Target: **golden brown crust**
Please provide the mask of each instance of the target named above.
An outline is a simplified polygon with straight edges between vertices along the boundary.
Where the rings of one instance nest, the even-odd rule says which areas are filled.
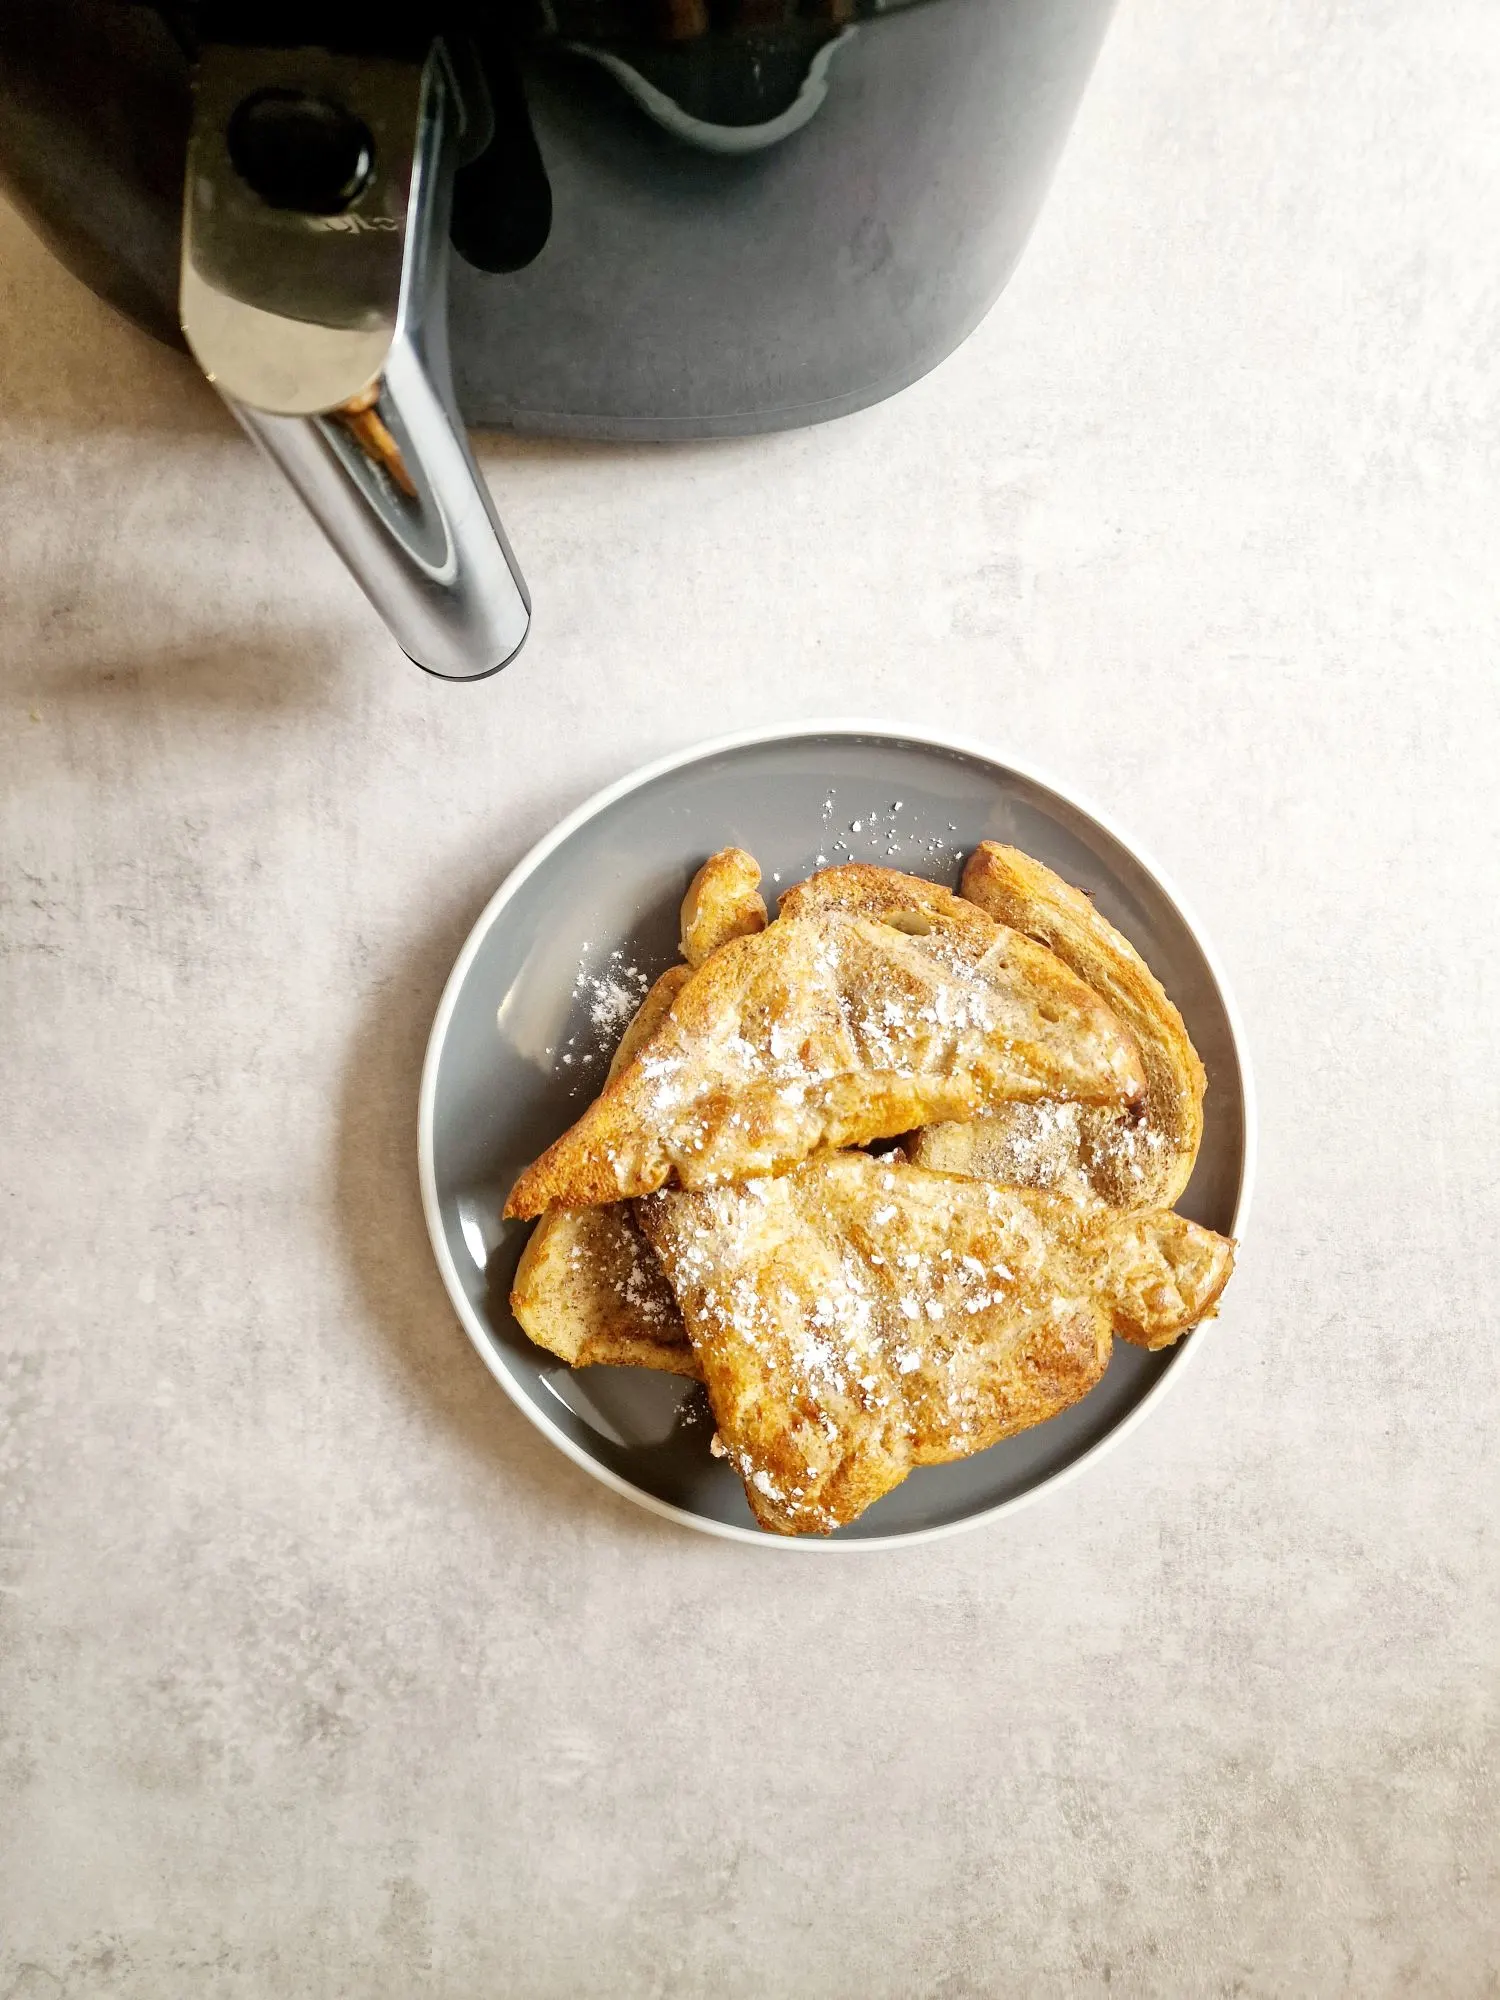
[[[1150,1211],[1134,1215],[1135,1229],[1114,1231],[1102,1238],[1104,1263],[1100,1284],[1111,1305],[1113,1331],[1130,1343],[1153,1351],[1172,1344],[1187,1328],[1213,1316],[1234,1267],[1234,1243],[1171,1211]]]
[[[988,920],[1001,922],[1045,945],[1105,999],[1136,1038],[1149,1081],[1144,1103],[1129,1108],[1084,1106],[1077,1103],[1011,1101],[964,1120],[929,1123],[907,1141],[910,1159],[927,1168],[1005,1184],[1047,1187],[1128,1207],[1169,1206],[1186,1187],[1201,1135],[1202,1069],[1177,1010],[1129,943],[1099,915],[1087,898],[1040,864],[1012,849],[983,842],[967,864],[962,897],[920,878],[858,862],[821,871],[783,897],[783,914],[839,910],[900,922],[903,915],[952,937],[970,936]]]
[[[627,1203],[588,1209],[556,1209],[540,1218],[518,1263],[510,1299],[511,1309],[530,1339],[572,1365],[638,1366],[697,1378],[699,1373],[675,1299]],[[648,1042],[692,972],[686,965],[672,965],[655,981],[626,1028],[614,1053],[606,1081],[612,1079]]]
[[[638,1366],[698,1378],[699,1370],[673,1296],[626,1202],[589,1209],[554,1209],[540,1218],[517,1267],[510,1307],[530,1339],[572,1365]],[[663,972],[651,987],[621,1037],[605,1077],[608,1084],[647,1045],[693,972],[688,964],[675,964]],[[727,850],[742,857],[760,878],[754,861],[740,850]]]
[[[1232,1245],[1174,1214],[1126,1212],[1033,1190],[993,1187],[855,1153],[822,1154],[781,1177],[695,1193],[659,1192],[638,1205],[639,1220],[676,1294],[727,1451],[741,1473],[756,1520],[778,1533],[825,1533],[849,1521],[919,1465],[965,1456],[1050,1417],[1089,1391],[1107,1366],[1113,1330],[1150,1347],[1166,1345],[1211,1312],[1232,1266]]]
[[[1109,1003],[1136,1039],[1148,1082],[1139,1111],[1086,1118],[1080,1124],[1079,1169],[1094,1191],[1118,1206],[1169,1209],[1187,1188],[1201,1141],[1206,1074],[1179,1012],[1135,948],[1096,909],[1089,897],[1016,848],[983,841],[970,857],[961,880],[962,895],[991,916],[1047,946]],[[974,1171],[994,1170],[994,1145],[1008,1143],[1009,1133],[997,1133],[976,1148]]]
[[[682,956],[689,968],[697,969],[716,949],[735,938],[760,932],[766,927],[767,908],[758,891],[762,871],[753,856],[742,848],[728,847],[711,856],[696,873],[683,901],[680,916]]]
[[[979,925],[971,914],[913,936],[884,922],[832,908],[803,918],[782,917],[763,933],[725,943],[683,987],[653,1037],[569,1131],[518,1179],[506,1206],[506,1216],[532,1216],[554,1205],[583,1206],[643,1195],[672,1182],[691,1188],[781,1171],[821,1148],[861,1144],[943,1119],[962,1119],[1005,1099],[1054,1097],[1119,1105],[1138,1098],[1146,1081],[1131,1038],[1105,1003],[1051,952],[1001,925]]]
[[[958,948],[980,956],[994,944],[994,919],[947,888],[920,877],[868,863],[849,863],[820,870],[783,893],[779,907],[780,918],[816,917],[834,911],[871,918],[915,936],[942,934]],[[914,918],[924,920],[926,928],[909,921]]]
[[[1097,1200],[1099,1141],[1130,1123],[1121,1110],[1045,1097],[1005,1103],[974,1119],[927,1125],[915,1135],[919,1169],[899,1158],[823,1153],[776,1181],[582,1208],[552,1208],[540,1221],[518,1265],[511,1305],[528,1335],[571,1365],[636,1365],[708,1381],[716,1414],[758,1519],[775,1532],[824,1532],[854,1518],[916,1466],[970,1454],[1068,1407],[1091,1388],[1106,1367],[1112,1334],[1149,1348],[1163,1347],[1213,1311],[1233,1266],[1233,1245],[1171,1213],[1113,1214]],[[947,972],[981,973],[1002,933],[978,906],[915,877],[854,863],[789,890],[782,913],[805,928],[831,924],[845,952],[863,948],[839,927],[855,919]],[[981,893],[1008,880],[1009,909],[1039,929],[1038,906],[1060,904],[1096,955],[1065,938],[1075,973],[1097,985],[1100,951],[1131,974],[1134,955],[1082,898],[1025,858],[987,847]],[[653,985],[617,1048],[608,1083],[680,1051],[673,1010],[695,975],[675,965]],[[1169,1041],[1176,1011],[1146,988],[1125,1002],[1142,1045]],[[958,1172],[1065,1190],[1073,1199],[920,1171],[952,1160]],[[786,1021],[777,994],[760,989],[763,1033]],[[894,1119],[910,1080],[884,1075],[885,1113]],[[805,973],[790,954],[778,969],[788,992]],[[866,969],[853,1001],[869,1008],[876,990]],[[841,985],[832,996],[842,1025],[852,997]],[[812,1012],[814,1033],[832,1018]],[[828,1106],[847,1117],[834,1089]]]
[[[526,1245],[516,1271],[509,1304],[527,1337],[576,1368],[589,1365],[634,1365],[691,1377],[700,1373],[670,1286],[626,1203],[607,1207],[554,1211],[541,1219]]]
[[[673,965],[660,975],[648,991],[632,1019],[626,1027],[612,1057],[606,1076],[606,1085],[614,1080],[625,1066],[634,1059],[664,1020],[677,996],[691,976],[691,968],[685,965]]]

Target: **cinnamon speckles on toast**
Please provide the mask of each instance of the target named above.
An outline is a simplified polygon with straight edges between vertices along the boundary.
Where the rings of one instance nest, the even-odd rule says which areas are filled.
[[[748,1501],[760,1524],[781,1533],[827,1532],[853,1518],[917,1466],[967,1456],[1067,1409],[1103,1376],[1115,1333],[1148,1346],[1164,1345],[1211,1312],[1232,1267],[1232,1246],[1182,1217],[1075,1203],[1056,1195],[952,1178],[854,1151],[822,1155],[781,1176],[696,1193],[662,1192],[639,1203],[636,1211],[678,1300],[728,1455],[745,1478]]]
[[[683,904],[683,963],[662,974],[624,1034],[602,1096],[515,1184],[506,1215],[541,1217],[519,1265],[511,1303],[526,1333],[571,1365],[637,1365],[700,1378],[757,1522],[778,1534],[827,1533],[850,1521],[919,1466],[975,1453],[1072,1405],[1102,1377],[1115,1338],[1162,1347],[1212,1313],[1233,1267],[1233,1244],[1171,1211],[1191,1172],[1202,1129],[1203,1072],[1179,1015],[1142,960],[1081,894],[1018,851],[985,843],[970,860],[961,894],[897,871],[857,863],[824,870],[785,892],[777,920],[767,925],[754,858],[733,848],[703,864]],[[899,1136],[899,1149],[879,1159],[859,1148]]]
[[[524,1219],[554,1206],[584,1206],[643,1195],[666,1185],[703,1187],[786,1170],[819,1149],[860,1145],[940,1120],[965,1119],[1004,1101],[1054,1098],[1123,1107],[1141,1099],[1147,1082],[1133,1039],[1104,1001],[1051,951],[975,912],[971,931],[933,923],[919,931],[838,908],[782,917],[761,933],[734,939],[713,952],[680,989],[660,1025],[584,1115],[515,1183],[505,1213]]]

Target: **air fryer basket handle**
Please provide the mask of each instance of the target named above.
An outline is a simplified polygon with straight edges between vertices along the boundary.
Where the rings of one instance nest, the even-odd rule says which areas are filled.
[[[453,176],[461,148],[463,110],[444,47],[435,42],[421,63],[345,56],[318,49],[205,48],[195,86],[195,119],[188,157],[180,304],[183,328],[193,352],[242,425],[285,472],[409,657],[433,674],[463,680],[487,675],[514,658],[529,629],[530,600],[455,410],[446,335],[446,265]]]

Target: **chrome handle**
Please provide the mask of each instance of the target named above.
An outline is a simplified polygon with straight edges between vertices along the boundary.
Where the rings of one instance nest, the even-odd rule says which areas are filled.
[[[409,657],[433,674],[466,680],[491,673],[515,656],[529,628],[530,600],[454,407],[446,334],[448,208],[464,112],[443,47],[436,42],[421,63],[339,56],[319,49],[266,50],[211,45],[200,62],[187,170],[180,304],[183,329],[193,353],[240,422],[287,475]]]

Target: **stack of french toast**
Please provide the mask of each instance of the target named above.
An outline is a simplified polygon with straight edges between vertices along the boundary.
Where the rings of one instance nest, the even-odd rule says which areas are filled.
[[[780,1534],[826,1534],[853,1520],[918,1467],[965,1457],[1069,1408],[1102,1378],[1115,1338],[1156,1350],[1212,1314],[1233,1266],[1233,1243],[1174,1212],[1198,1154],[1206,1076],[1179,1013],[1138,953],[1082,893],[1018,850],[985,841],[969,858],[958,890],[861,862],[826,868],[784,893],[769,923],[754,857],[730,847],[700,868],[682,905],[682,961],[656,980],[621,1039],[599,1098],[513,1185],[506,1217],[539,1219],[517,1269],[511,1307],[529,1338],[576,1368],[602,1362],[667,1370],[702,1381],[717,1425],[712,1448],[733,1462],[759,1525]]]

